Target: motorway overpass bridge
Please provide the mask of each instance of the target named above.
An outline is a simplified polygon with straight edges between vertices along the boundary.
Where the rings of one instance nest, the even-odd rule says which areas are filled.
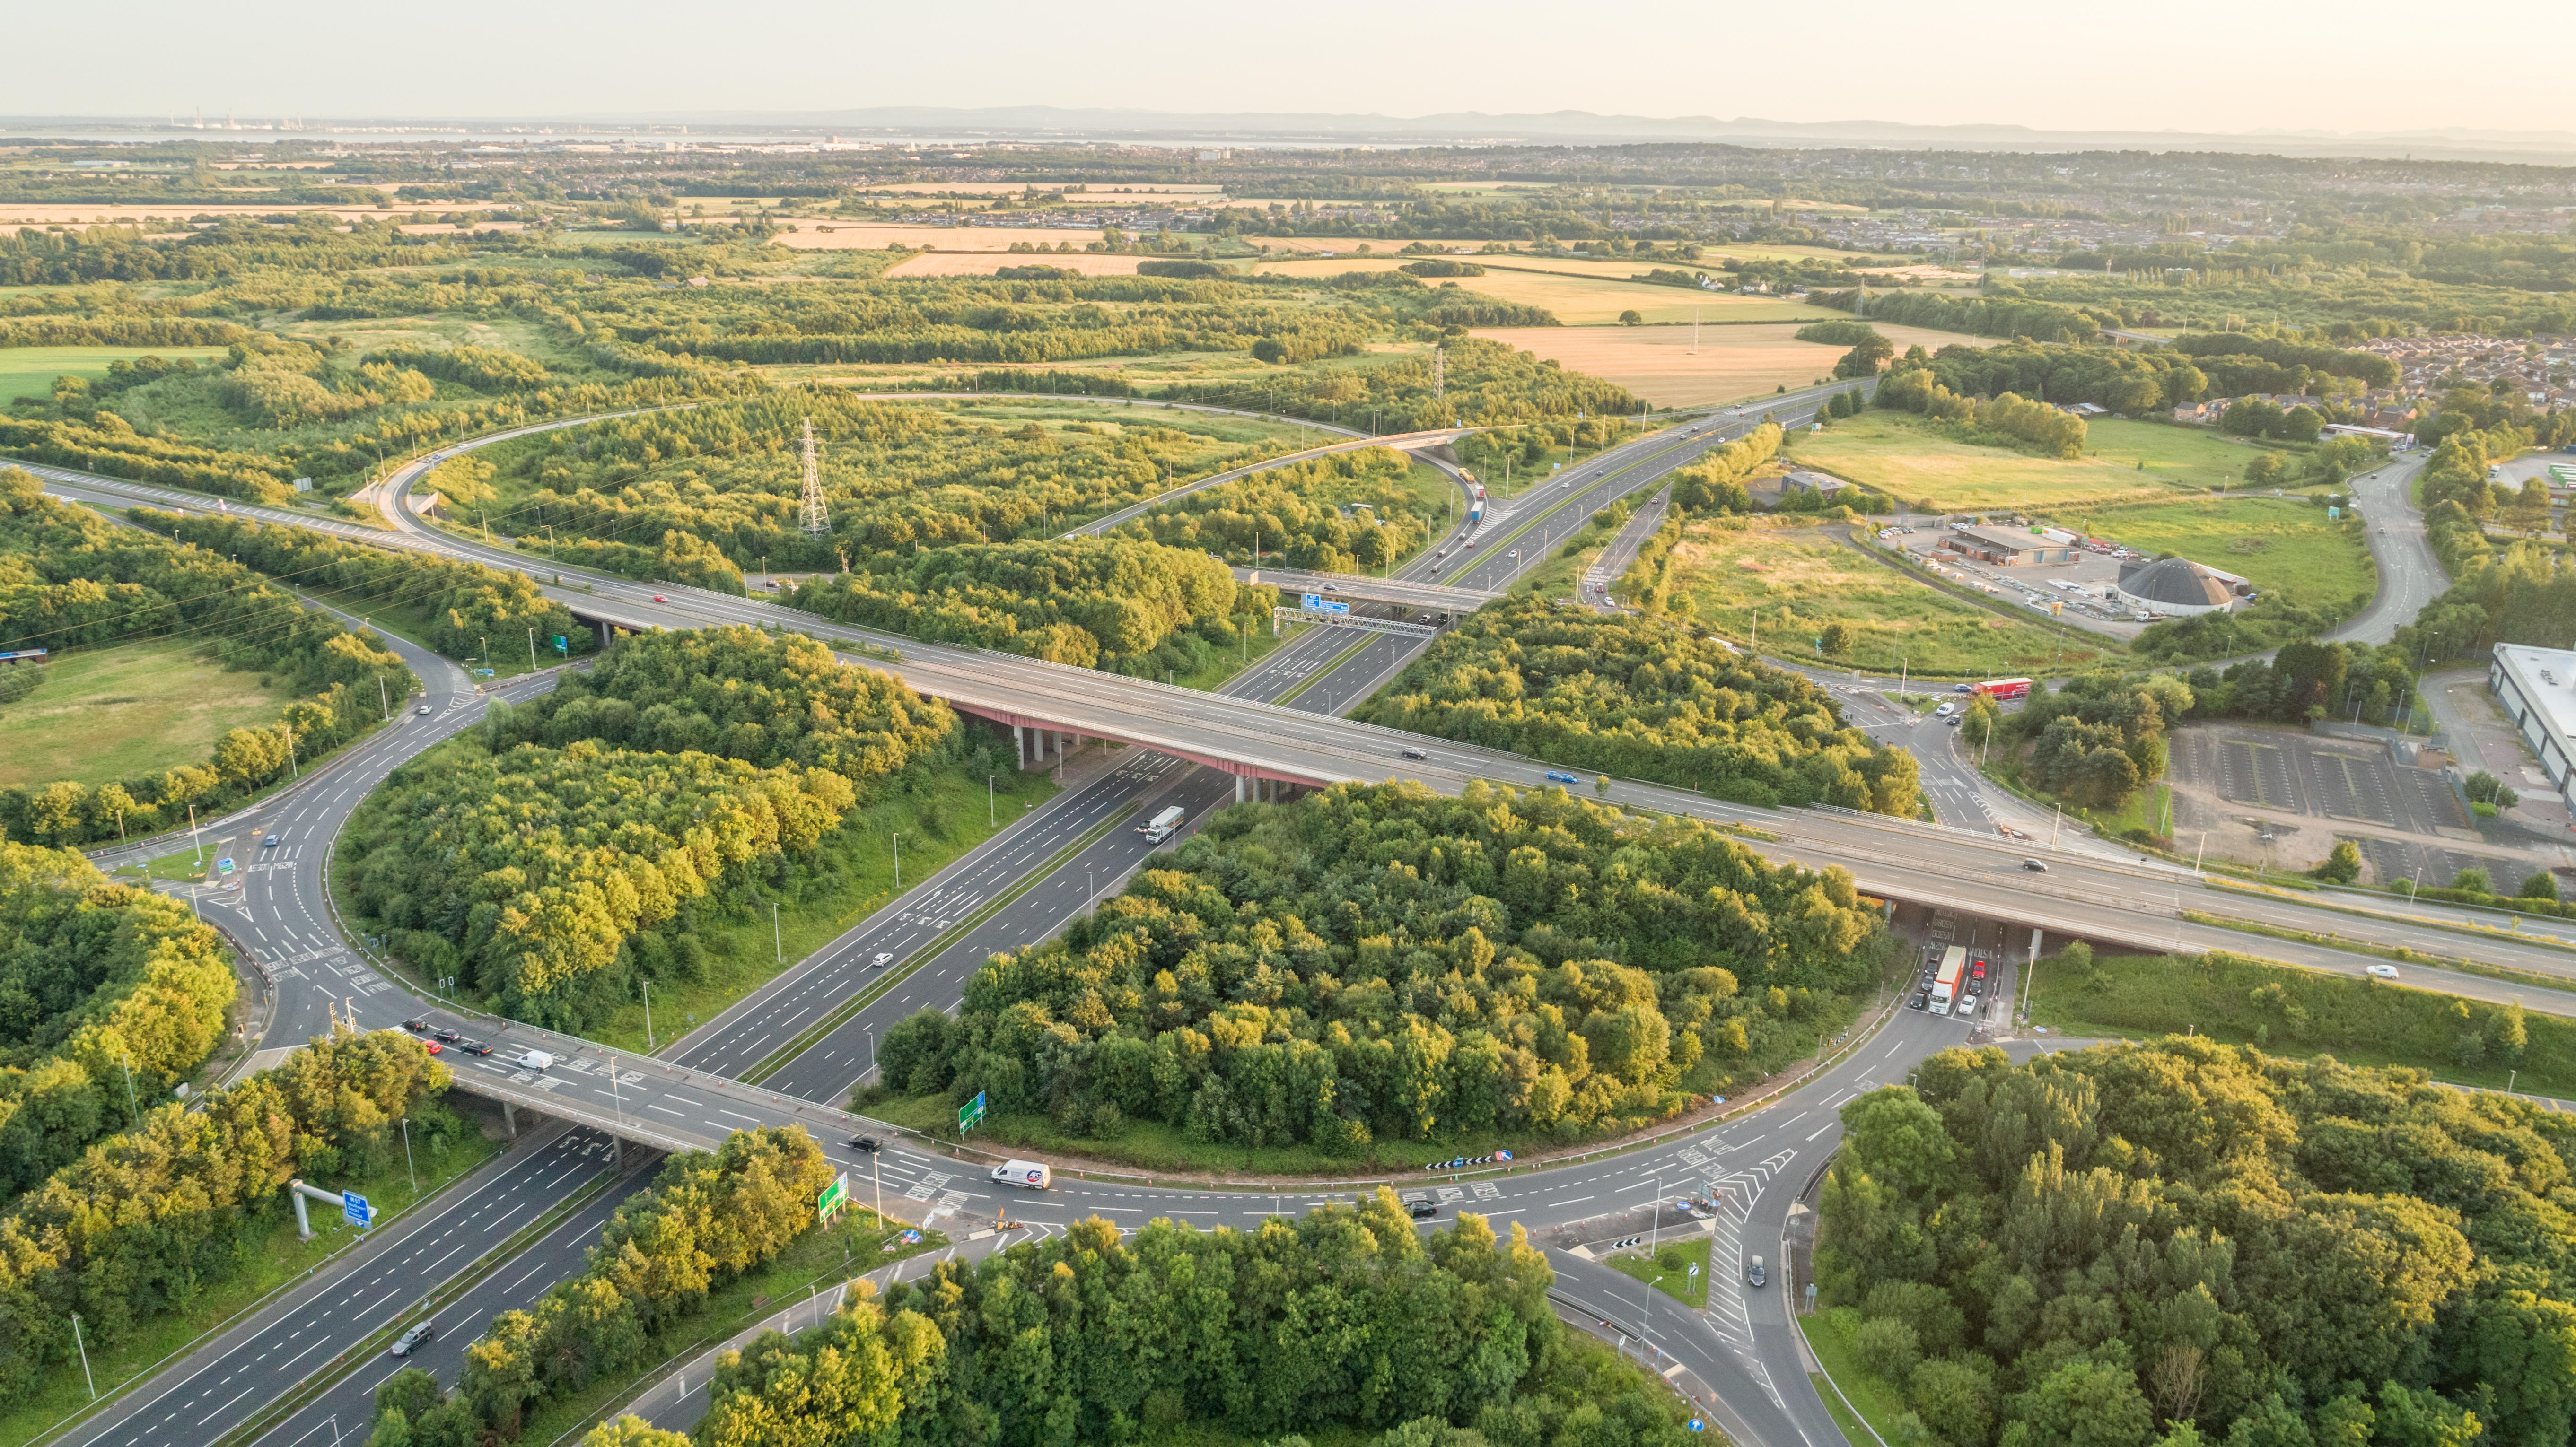
[[[1283,595],[1313,593],[1337,600],[1386,603],[1412,609],[1464,614],[1506,596],[1502,591],[1399,579],[1284,569],[1239,567],[1232,570],[1239,581],[1276,587]]]

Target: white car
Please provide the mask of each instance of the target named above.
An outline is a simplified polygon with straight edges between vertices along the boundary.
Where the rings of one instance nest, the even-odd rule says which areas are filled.
[[[2366,967],[2366,974],[2374,978],[2392,980],[2399,978],[2399,972],[2395,966],[2384,963],[2375,963]]]
[[[1949,702],[1942,702],[1936,708],[1935,712],[1936,716],[1947,717],[1954,711],[1954,705]]]
[[[871,969],[881,969],[890,964],[895,958],[891,952],[881,952],[876,955],[871,965]]]

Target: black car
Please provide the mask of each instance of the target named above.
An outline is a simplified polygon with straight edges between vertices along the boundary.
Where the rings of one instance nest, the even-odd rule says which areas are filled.
[[[1909,1007],[1918,1011],[1928,1010],[1929,990],[1918,990]]]
[[[850,1137],[847,1143],[848,1147],[864,1153],[874,1154],[882,1148],[882,1143],[876,1138],[864,1135]]]
[[[452,1029],[442,1028],[434,1032],[435,1038],[443,1043],[452,1044],[459,1043],[462,1039],[461,1032]]]
[[[428,1033],[431,1028],[424,1020],[416,1019],[411,1019],[403,1022],[403,1028],[416,1033]]]
[[[1409,760],[1419,761],[1427,759],[1427,753],[1422,749],[1415,747],[1408,747],[1402,750],[1402,757]]]
[[[479,1056],[490,1056],[495,1048],[490,1044],[470,1039],[459,1039],[455,1043],[458,1049]]]
[[[1410,1193],[1403,1198],[1403,1203],[1410,1217],[1414,1219],[1422,1219],[1437,1216],[1439,1209],[1437,1202],[1425,1193]]]

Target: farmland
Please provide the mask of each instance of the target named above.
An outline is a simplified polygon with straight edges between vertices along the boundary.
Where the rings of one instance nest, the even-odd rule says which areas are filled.
[[[1742,642],[1753,635],[1753,614],[1758,611],[1760,633],[1771,653],[1814,656],[1812,641],[1827,622],[1844,622],[1856,635],[1842,662],[1894,675],[1901,666],[1918,675],[1974,677],[2088,663],[2107,655],[2104,650],[1964,600],[1863,555],[1839,539],[1840,524],[1786,528],[1729,526],[1733,519],[1694,522],[1675,549],[1676,596],[1687,596],[1701,625]]]
[[[202,764],[225,731],[272,721],[290,698],[284,690],[269,688],[259,674],[223,669],[200,642],[164,640],[70,652],[47,665],[42,683],[26,699],[0,706],[0,787],[38,787],[65,778],[93,787],[181,764]]]
[[[106,376],[110,362],[148,355],[199,358],[224,356],[222,348],[192,347],[136,348],[129,347],[27,347],[0,349],[0,406],[21,397],[49,396],[55,377],[68,374],[94,380]]]
[[[2053,510],[2173,499],[2181,488],[2207,492],[2238,476],[2260,449],[2214,432],[2118,419],[2096,419],[2090,424],[2086,458],[2046,458],[1960,440],[1949,428],[1912,415],[1874,409],[1817,434],[1794,434],[1794,460],[1869,486],[1933,512],[2002,508]]]
[[[1487,268],[1485,275],[1455,278],[1459,288],[1504,301],[1547,309],[1568,326],[1612,324],[1626,311],[1635,310],[1649,323],[1688,323],[1696,310],[1706,322],[1816,320],[1842,314],[1788,299],[1700,291],[1689,288],[1628,281],[1625,277],[1640,270],[1640,263],[1621,263],[1616,275],[1575,273],[1521,266],[1517,259],[1501,261],[1464,258]],[[1316,278],[1354,271],[1392,270],[1409,259],[1392,256],[1261,262],[1256,271]]]
[[[1829,374],[1845,348],[1795,340],[1796,322],[1773,325],[1703,325],[1695,349],[1686,309],[1680,325],[1486,329],[1477,334],[1558,362],[1564,368],[1610,379],[1660,406],[1686,406],[1739,401],[1773,394],[1778,387],[1803,387]],[[1919,343],[1929,350],[1956,343],[1983,345],[1977,339],[1913,328],[1882,326],[1877,328],[1901,348]],[[1708,321],[1729,314],[1712,304],[1705,307]],[[1761,307],[1782,305],[1737,297]]]

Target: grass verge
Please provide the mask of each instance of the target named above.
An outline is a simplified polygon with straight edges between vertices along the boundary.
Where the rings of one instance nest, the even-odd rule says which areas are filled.
[[[273,723],[295,696],[292,690],[272,685],[259,671],[226,669],[203,640],[156,639],[71,651],[41,665],[40,681],[29,696],[0,708],[0,787],[40,788],[62,778],[93,787],[181,765],[203,764],[227,730]]]
[[[271,1220],[240,1255],[244,1268],[233,1278],[206,1290],[196,1301],[180,1311],[146,1320],[130,1337],[111,1345],[93,1344],[88,1362],[99,1392],[93,1405],[78,1361],[55,1362],[35,1389],[0,1414],[0,1447],[14,1447],[52,1434],[74,1416],[104,1406],[281,1288],[290,1285],[358,1242],[360,1233],[318,1209],[312,1215],[317,1233],[310,1242],[297,1240],[292,1208],[281,1200],[272,1204]],[[388,1173],[345,1183],[376,1207],[380,1227],[431,1199],[500,1153],[503,1147],[469,1128],[436,1153],[422,1151],[415,1159],[422,1187],[414,1193],[410,1174],[398,1164]]]
[[[1857,1308],[1841,1307],[1796,1318],[1824,1371],[1818,1390],[1857,1447],[1874,1447],[1899,1441],[1895,1423],[1907,1411],[1899,1387],[1861,1369],[1852,1353],[1851,1340],[1863,1321]],[[1865,1427],[1855,1434],[1846,1419],[1854,1410]]]
[[[1643,1254],[1622,1254],[1605,1258],[1605,1264],[1697,1309],[1706,1305],[1711,1246],[1709,1238],[1703,1236],[1694,1240],[1666,1242],[1650,1258]]]
[[[2045,958],[2031,980],[2029,1006],[2033,1022],[2076,1037],[2154,1038],[2188,1033],[2298,1058],[2328,1053],[2350,1065],[2418,1067],[2457,1084],[2576,1097],[2576,1020],[2530,1011],[2521,1018],[2525,1041],[2517,1049],[2504,1040],[2504,1012],[2494,1006],[2404,985],[2329,975],[2222,953],[2181,957],[2101,956],[2083,971]]]

